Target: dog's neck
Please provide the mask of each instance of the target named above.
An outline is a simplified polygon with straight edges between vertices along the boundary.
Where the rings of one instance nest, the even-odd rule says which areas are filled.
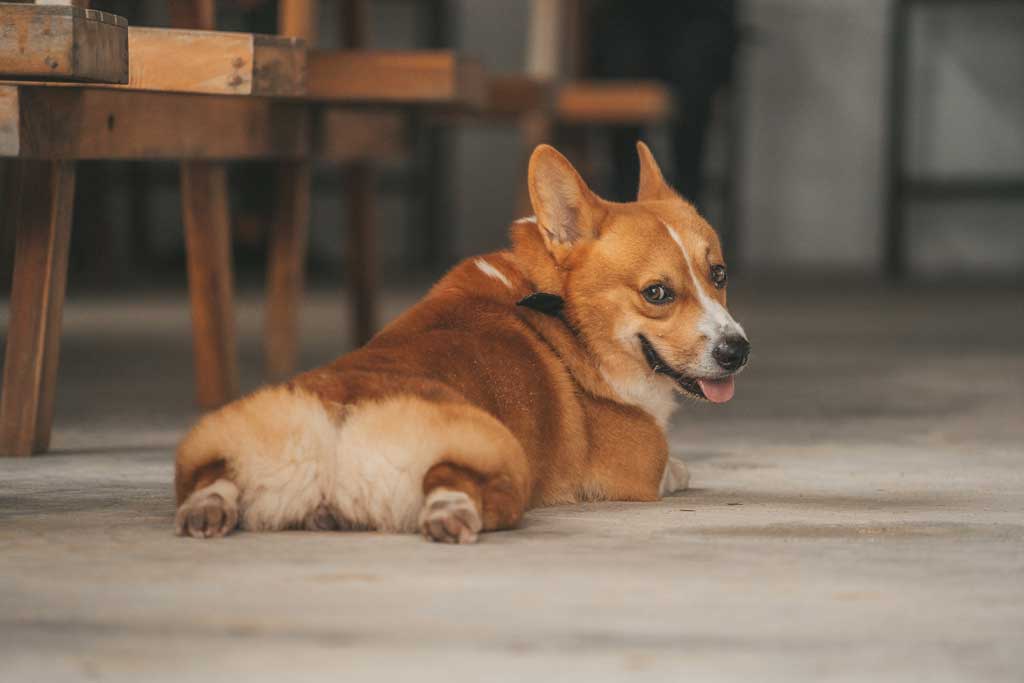
[[[544,311],[540,306],[530,306],[535,310],[524,312],[523,319],[553,350],[582,389],[593,396],[640,409],[649,414],[664,428],[669,412],[662,408],[663,401],[657,401],[658,408],[654,411],[636,396],[623,394],[621,387],[616,387],[593,354],[584,335],[579,330],[568,309],[555,310],[548,305]],[[535,224],[517,223],[512,228],[512,248],[509,253],[510,259],[526,281],[531,291],[524,292],[519,304],[529,305],[529,299],[536,299],[540,293],[565,299],[564,282],[566,273],[549,253]],[[674,405],[674,399],[668,398]]]

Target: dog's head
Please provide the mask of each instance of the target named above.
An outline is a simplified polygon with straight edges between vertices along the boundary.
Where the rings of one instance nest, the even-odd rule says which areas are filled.
[[[530,158],[528,183],[530,195],[545,248],[560,274],[565,317],[583,339],[606,381],[628,402],[640,404],[663,403],[672,391],[714,402],[728,401],[734,394],[733,376],[745,366],[751,348],[743,329],[726,310],[727,269],[716,233],[697,211],[667,185],[649,149],[642,142],[637,145],[640,161],[640,186],[636,203],[615,203],[602,200],[590,190],[569,162],[551,146],[538,147]]]

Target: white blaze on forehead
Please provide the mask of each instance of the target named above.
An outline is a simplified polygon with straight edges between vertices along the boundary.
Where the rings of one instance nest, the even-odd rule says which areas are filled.
[[[707,294],[697,276],[687,250],[675,229],[668,225],[663,223],[664,227],[681,251],[689,272],[696,294],[704,312],[704,316],[699,325],[699,329],[710,340],[734,334],[746,337],[744,330],[721,304]]]
[[[511,290],[512,286],[507,277],[499,270],[483,258],[475,258],[475,266],[486,275],[502,283]]]

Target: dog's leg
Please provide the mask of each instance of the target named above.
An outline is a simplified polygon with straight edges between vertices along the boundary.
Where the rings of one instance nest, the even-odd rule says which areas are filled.
[[[476,542],[483,527],[481,514],[482,506],[478,486],[474,482],[467,487],[473,493],[441,485],[433,487],[425,496],[424,504],[419,517],[419,525],[425,537],[433,541],[464,544]]]
[[[471,543],[476,541],[480,532],[512,528],[520,522],[531,496],[531,475],[528,461],[519,442],[505,426],[490,415],[474,407],[464,406],[450,406],[447,411],[444,427],[450,445],[443,455],[425,473],[422,483],[424,499],[418,522],[419,529],[430,540],[452,543]]]
[[[659,500],[663,492],[667,468],[671,467],[665,433],[654,420],[646,417],[637,417],[628,423],[628,428],[624,428],[621,416],[606,406],[598,404],[590,407],[590,439],[589,460],[586,476],[580,488],[583,500],[604,500],[649,502]],[[641,448],[631,447],[633,444],[644,444]]]
[[[201,538],[221,537],[238,527],[250,530],[274,530],[292,528],[330,529],[336,526],[324,501],[324,481],[329,468],[325,466],[338,435],[338,422],[316,397],[282,387],[272,387],[230,404],[204,417],[183,441],[178,450],[175,475],[178,509],[175,526],[178,534]]]
[[[448,462],[443,462],[432,467],[424,477],[423,488],[425,497],[419,520],[420,529],[426,538],[436,541],[451,543],[474,543],[480,532],[512,528],[519,524],[529,499],[524,480],[515,476],[505,468],[489,474]],[[510,458],[522,457],[520,453],[509,453]],[[519,463],[509,463],[513,469]]]
[[[175,519],[176,533],[181,536],[191,536],[195,538],[207,538],[225,536],[237,527],[239,519],[238,510],[239,490],[233,482],[225,478],[219,478],[211,484],[196,489],[179,507]]]
[[[683,491],[687,489],[689,485],[689,472],[687,467],[684,462],[675,458],[669,457],[666,463],[660,486],[660,495],[664,496]]]

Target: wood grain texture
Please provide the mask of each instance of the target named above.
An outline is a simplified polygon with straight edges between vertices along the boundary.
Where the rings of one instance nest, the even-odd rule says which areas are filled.
[[[74,191],[74,164],[70,162],[20,161],[15,164],[16,179],[11,185],[15,190],[8,200],[8,219],[17,231],[15,260],[0,412],[0,456],[25,456],[48,449],[54,411],[54,402]]]
[[[302,40],[244,33],[181,29],[143,28],[131,27],[128,34],[131,57],[128,86],[132,89],[190,93],[278,96],[296,96],[304,94],[306,79],[306,51]]]
[[[105,13],[68,6],[46,6],[16,3],[0,3],[0,77],[6,77],[128,83],[128,43],[127,28],[123,18]]]
[[[273,381],[283,380],[295,372],[299,349],[299,315],[303,298],[305,266],[307,254],[312,171],[310,162],[280,163],[277,169],[278,177],[277,190],[278,196],[275,219],[269,237],[269,243],[264,340],[265,367],[268,377]]]
[[[230,94],[248,94],[252,92],[253,42],[251,34],[178,29],[143,28],[133,27],[129,29],[129,46],[131,57],[128,85],[133,88],[184,92]]]
[[[556,110],[559,120],[570,123],[623,124],[629,123],[642,124],[653,124],[666,121],[673,115],[672,95],[668,87],[657,81],[579,81],[565,84],[557,93]]]
[[[181,164],[182,210],[186,240],[193,333],[197,404],[204,409],[211,409],[232,400],[238,393],[237,349],[233,303],[233,277],[226,169],[222,163],[186,162]]]
[[[458,56],[454,51],[446,50],[401,52],[348,50],[314,51],[309,53],[308,97],[316,99],[357,102],[383,102],[399,104],[456,104],[477,107],[483,104],[486,95],[483,70],[477,62]]]
[[[105,88],[0,84],[0,153],[25,158],[55,159],[201,159],[303,158],[309,155],[311,111],[301,103],[242,97],[139,92]]]
[[[287,96],[298,97],[306,94],[308,86],[308,69],[306,44],[304,40],[299,38],[269,36],[257,34],[253,36],[254,47],[253,58],[252,94],[262,96]]]
[[[409,123],[401,112],[385,110],[366,110],[327,106],[320,109],[315,120],[316,127],[312,146],[315,158],[322,161],[341,162],[354,162],[366,160],[393,161],[405,157],[409,152]]]

